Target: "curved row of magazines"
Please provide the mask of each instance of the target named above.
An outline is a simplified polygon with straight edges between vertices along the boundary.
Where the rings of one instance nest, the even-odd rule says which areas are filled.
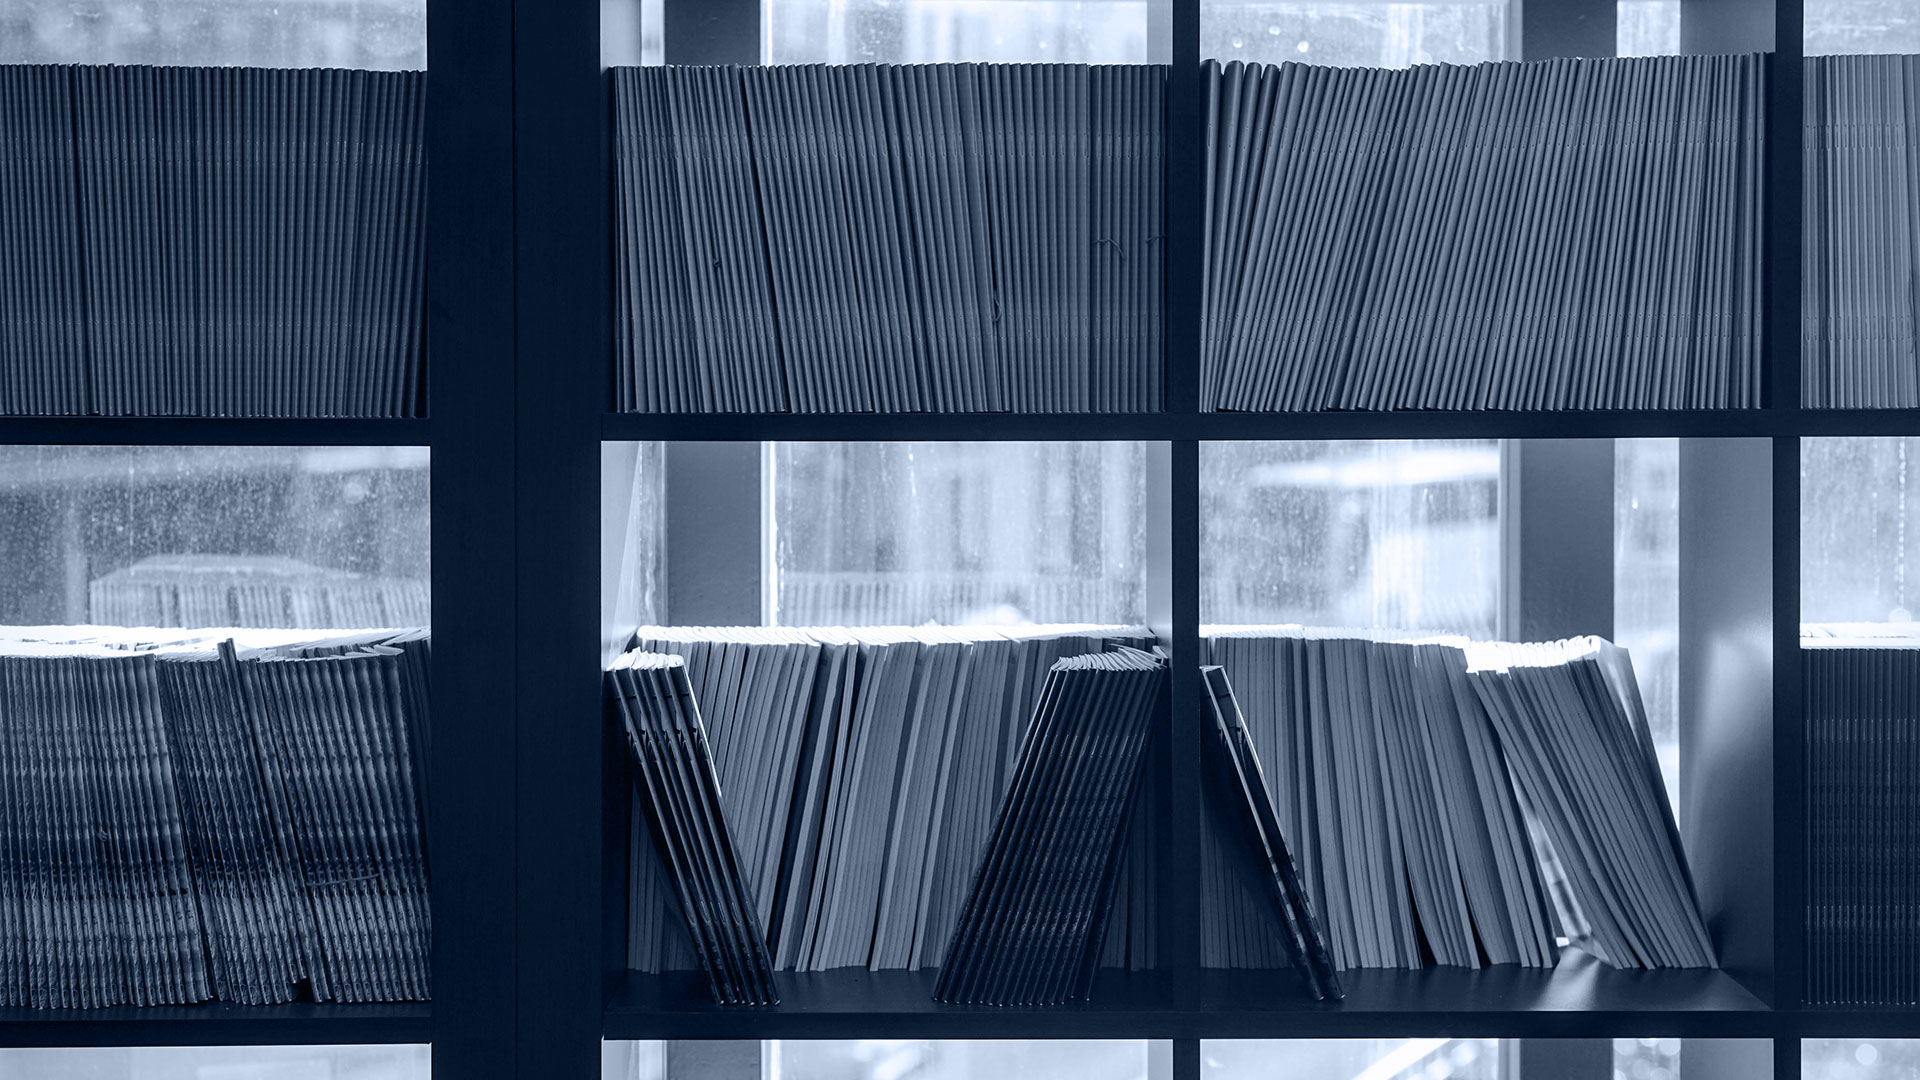
[[[644,971],[700,965],[721,1004],[773,1004],[776,969],[939,967],[934,997],[957,1004],[1047,1005],[1088,997],[1097,968],[1127,962],[1108,947],[1128,904],[1144,912],[1152,895],[1125,898],[1149,726],[1166,679],[1165,657],[1138,650],[1139,630],[1049,627],[1016,638],[990,630],[643,630],[608,674],[609,712],[632,748],[636,794],[630,960]],[[1557,964],[1559,936],[1621,969],[1716,966],[1626,653],[1599,638],[1523,646],[1265,626],[1215,629],[1207,638],[1211,741],[1206,778],[1210,809],[1202,854],[1203,962],[1210,966],[1297,967],[1314,998],[1340,996],[1339,972],[1353,968]]]
[[[420,1001],[429,998],[431,937],[425,828],[428,690],[426,632],[177,631],[45,626],[8,629],[0,646],[0,913],[0,1005],[52,1008],[185,1004],[216,1000],[239,1003]]]

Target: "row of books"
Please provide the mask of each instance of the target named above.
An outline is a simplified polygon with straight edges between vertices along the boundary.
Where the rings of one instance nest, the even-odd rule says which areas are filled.
[[[613,72],[616,245],[616,405],[625,412],[1132,412],[1161,408],[1162,363],[1164,67],[938,64],[617,69]]]
[[[1814,625],[1803,629],[1807,807],[1806,866],[1807,1001],[1825,1005],[1920,1005],[1920,927],[1913,915],[1920,902],[1920,637],[1912,624],[1875,627]]]
[[[1511,963],[1550,967],[1558,961],[1555,937],[1566,936],[1613,967],[1708,967],[1716,965],[1625,650],[1593,637],[1529,646],[1298,626],[1205,629],[1208,659],[1231,675],[1257,755],[1269,768],[1278,828],[1291,847],[1337,968]],[[1234,790],[1221,795],[1215,783],[1203,862],[1202,962],[1209,966],[1283,967],[1290,959],[1262,870],[1236,853],[1228,819],[1242,813]]]
[[[202,1002],[393,1001],[428,999],[431,940],[425,833],[428,688],[425,632],[352,633],[119,630],[95,627],[10,628],[0,646],[0,1005],[72,1008]]]
[[[148,558],[101,576],[89,583],[89,618],[96,623],[115,626],[170,627],[227,626],[253,628],[366,626],[401,627],[430,625],[430,583],[423,579],[390,578],[326,568],[283,557],[245,557],[221,555],[168,555]]]
[[[1920,406],[1920,190],[1920,57],[1895,55],[1807,56],[1804,86],[1805,115],[1802,368],[1802,403],[1807,407],[1875,408]]]
[[[422,413],[425,255],[424,73],[299,69],[0,65],[0,246],[9,256],[0,260],[0,415],[413,416]]]
[[[1024,737],[1051,667],[1060,659],[1150,642],[1144,627],[1054,626],[999,630],[988,628],[640,628],[630,645],[638,652],[679,656],[705,721],[725,814],[755,917],[765,929],[776,969],[810,971],[836,968],[915,969],[939,964],[966,900],[976,857],[992,830],[1000,800],[1015,780]],[[632,831],[629,964],[644,972],[693,968],[698,962],[642,828]],[[1103,960],[1109,966],[1142,967],[1151,965],[1151,848],[1143,828],[1130,829]]]
[[[1764,56],[1576,59],[1386,70],[1209,62],[1210,146],[1201,378],[1203,408],[1240,411],[1355,409],[1664,409],[1758,407],[1760,362]]]

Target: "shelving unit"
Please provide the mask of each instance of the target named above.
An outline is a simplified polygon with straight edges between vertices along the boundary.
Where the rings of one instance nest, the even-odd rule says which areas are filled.
[[[1772,1038],[1778,1080],[1798,1078],[1800,1037],[1920,1035],[1920,1011],[1810,1009],[1800,1006],[1803,813],[1798,625],[1799,438],[1817,435],[1920,435],[1920,411],[1804,411],[1798,408],[1801,0],[1682,0],[1687,52],[1778,48],[1770,92],[1767,407],[1753,411],[1250,415],[1200,412],[1197,373],[1203,126],[1198,0],[1155,0],[1152,40],[1172,64],[1168,96],[1167,413],[1148,415],[635,415],[610,413],[611,265],[606,64],[632,58],[601,42],[600,5],[432,0],[429,22],[430,420],[0,419],[2,443],[423,445],[433,448],[435,725],[431,830],[435,1001],[429,1006],[236,1006],[73,1013],[0,1012],[0,1047],[431,1041],[436,1076],[596,1077],[602,1038],[1173,1038],[1175,1080],[1197,1080],[1200,1038],[1417,1036]],[[1103,974],[1090,1005],[1048,1010],[953,1008],[930,1002],[931,973],[841,971],[785,979],[780,1007],[719,1010],[696,975],[641,976],[624,969],[628,789],[621,750],[600,721],[600,443],[629,440],[1140,440],[1149,443],[1151,621],[1179,658],[1199,650],[1199,443],[1213,439],[1683,438],[1683,633],[1697,657],[1710,642],[1760,642],[1728,664],[1690,674],[1683,711],[1691,800],[1689,848],[1728,972],[1614,972],[1574,954],[1553,971],[1355,971],[1345,1003],[1316,1006],[1295,993],[1289,972],[1202,971],[1196,930],[1198,861],[1201,686],[1191,663],[1177,664],[1170,713],[1162,718],[1155,778],[1168,807],[1156,834],[1162,877],[1157,972]],[[668,60],[678,63],[757,63],[758,0],[665,0]],[[1615,0],[1527,0],[1527,57],[1589,48]]]

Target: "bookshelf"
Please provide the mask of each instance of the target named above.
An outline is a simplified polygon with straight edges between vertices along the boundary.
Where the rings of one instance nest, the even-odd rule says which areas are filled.
[[[608,413],[611,335],[606,60],[596,6],[433,0],[429,21],[430,420],[0,419],[0,443],[425,445],[433,448],[435,533],[434,1000],[431,1006],[231,1006],[76,1013],[0,1012],[0,1046],[104,1046],[431,1041],[436,1076],[597,1076],[602,1038],[1173,1038],[1173,1077],[1196,1080],[1200,1038],[1469,1036],[1771,1038],[1780,1080],[1798,1077],[1801,1037],[1920,1037],[1920,1012],[1890,1009],[1811,1009],[1799,1005],[1803,811],[1797,650],[1799,438],[1817,435],[1920,435],[1920,411],[1799,410],[1799,0],[1683,0],[1686,51],[1761,49],[1780,41],[1770,100],[1768,407],[1736,412],[1225,414],[1198,411],[1199,214],[1201,130],[1199,0],[1154,3],[1154,43],[1174,63],[1169,87],[1168,412],[1148,415],[655,416]],[[928,1001],[928,973],[838,971],[792,979],[782,1006],[721,1011],[708,1004],[697,976],[643,977],[624,970],[626,789],[620,748],[600,723],[599,443],[609,441],[1118,439],[1148,441],[1153,622],[1180,657],[1197,651],[1199,616],[1199,443],[1214,439],[1609,438],[1679,436],[1691,485],[1687,541],[1702,576],[1692,576],[1685,625],[1703,643],[1756,634],[1764,646],[1692,687],[1689,753],[1717,816],[1689,839],[1690,854],[1715,877],[1707,901],[1728,954],[1729,972],[1613,972],[1571,956],[1553,971],[1356,971],[1346,1002],[1322,1007],[1295,996],[1287,972],[1202,971],[1197,964],[1197,898],[1174,885],[1197,876],[1199,739],[1197,674],[1178,667],[1157,778],[1170,800],[1158,837],[1164,883],[1158,972],[1104,975],[1089,1005],[1049,1010],[951,1008]],[[669,59],[677,63],[758,62],[756,1],[665,0]],[[1574,42],[1613,0],[1528,0],[1528,55],[1551,56],[1556,32]],[[1752,739],[1755,706],[1770,708],[1771,739]]]

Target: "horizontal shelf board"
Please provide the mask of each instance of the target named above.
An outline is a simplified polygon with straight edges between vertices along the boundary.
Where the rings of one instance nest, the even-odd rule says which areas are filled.
[[[0,444],[125,445],[285,445],[394,446],[431,445],[431,422],[425,418],[379,419],[331,418],[250,418],[0,417]]]
[[[201,1005],[141,1008],[126,1006],[89,1010],[0,1009],[0,1047],[88,1047],[206,1045],[383,1044],[431,1042],[431,1007],[427,1004],[330,1004],[300,1003],[266,1006],[249,1006],[218,1002]]]
[[[1088,1003],[1048,1009],[1004,1009],[940,1005],[930,1000],[933,972],[868,972],[858,969],[777,976],[782,1004],[768,1009],[713,1006],[703,974],[680,972],[657,976],[628,972],[607,1010],[604,1034],[609,1038],[808,1038],[1385,1037],[1439,1035],[1506,1037],[1753,1036],[1772,1034],[1781,1019],[1731,977],[1719,971],[1614,971],[1589,956],[1571,951],[1554,971],[1505,966],[1485,969],[1361,970],[1343,974],[1348,997],[1334,1004],[1309,1001],[1292,971],[1202,971],[1197,993],[1175,996],[1167,978],[1144,972],[1103,972]]]
[[[968,414],[946,413],[826,414],[661,414],[607,413],[603,421],[603,438],[610,440],[731,441],[864,441],[1167,440],[1181,437],[1178,417],[1171,414]]]
[[[1792,1025],[1797,1035],[1812,1038],[1920,1038],[1920,1009],[1885,1006],[1855,1007],[1811,1007],[1792,1015]]]
[[[1785,410],[1497,412],[1158,413],[1154,414],[603,414],[602,437],[608,440],[727,441],[781,440],[884,441],[894,440],[987,441],[1093,439],[1116,440],[1301,440],[1406,438],[1593,438],[1920,434],[1920,410],[1826,412]]]

